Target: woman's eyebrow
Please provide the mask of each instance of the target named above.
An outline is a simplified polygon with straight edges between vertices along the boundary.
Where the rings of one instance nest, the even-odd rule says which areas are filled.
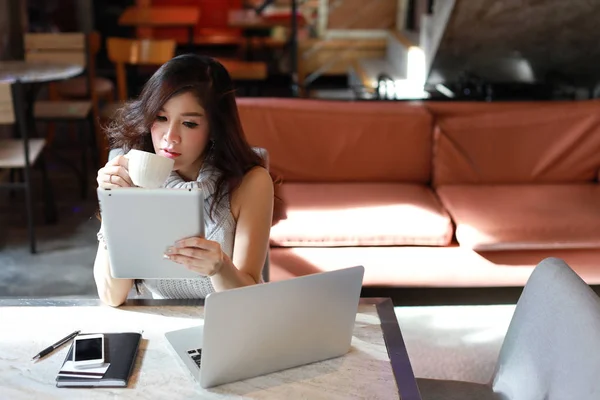
[[[181,116],[188,117],[192,116],[201,117],[203,116],[203,114],[196,112],[184,112],[186,113],[182,113]]]

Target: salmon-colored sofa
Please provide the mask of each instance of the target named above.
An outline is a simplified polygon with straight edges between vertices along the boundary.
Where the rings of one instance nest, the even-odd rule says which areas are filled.
[[[561,257],[590,284],[600,284],[600,101],[487,103],[463,102],[356,102],[269,98],[239,98],[238,102],[243,126],[250,144],[268,149],[271,172],[282,180],[276,214],[278,218],[271,231],[271,279],[275,280],[360,264],[365,266],[364,286],[423,287],[488,287],[524,285],[534,266],[547,256]]]

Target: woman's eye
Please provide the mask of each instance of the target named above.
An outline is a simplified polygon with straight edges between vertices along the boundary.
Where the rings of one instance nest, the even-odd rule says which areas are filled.
[[[162,122],[166,121],[167,119],[166,117],[162,116],[156,116],[156,120]]]
[[[189,128],[194,128],[198,126],[198,124],[193,122],[184,122],[183,125]]]

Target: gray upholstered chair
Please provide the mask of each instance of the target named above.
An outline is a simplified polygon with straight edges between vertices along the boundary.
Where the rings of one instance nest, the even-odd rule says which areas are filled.
[[[263,266],[262,273],[262,278],[264,282],[268,282],[270,278],[270,252],[271,251],[267,250],[267,255]],[[268,153],[266,149],[256,147],[252,149],[262,157],[265,161],[265,165],[268,170],[269,168],[269,157]],[[108,160],[110,160],[118,155],[122,155],[124,153],[122,149],[118,148],[116,149],[111,149],[108,156]]]
[[[563,260],[549,257],[537,265],[528,281],[519,300],[502,346],[493,377],[488,385],[463,382],[422,379],[417,380],[423,400],[488,399],[509,400],[600,400],[600,356],[597,352],[600,347],[600,298]]]

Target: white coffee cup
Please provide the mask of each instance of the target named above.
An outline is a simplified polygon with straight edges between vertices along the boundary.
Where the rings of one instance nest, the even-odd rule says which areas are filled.
[[[133,149],[128,152],[125,156],[128,160],[128,170],[133,184],[139,187],[153,189],[161,187],[169,176],[174,166],[174,160],[151,153]]]

